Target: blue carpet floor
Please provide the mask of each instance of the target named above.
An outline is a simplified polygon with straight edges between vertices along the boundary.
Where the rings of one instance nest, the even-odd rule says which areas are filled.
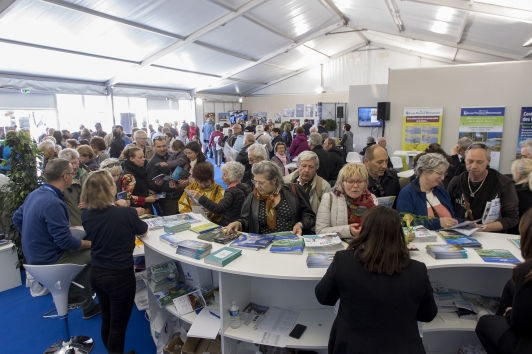
[[[0,293],[0,342],[0,353],[5,354],[19,353],[30,354],[44,353],[48,346],[61,339],[63,322],[58,319],[46,319],[41,316],[54,307],[51,294],[41,297],[31,297],[29,289],[25,287],[25,273],[21,272],[23,285]],[[126,352],[133,349],[140,354],[153,354],[157,351],[150,335],[150,326],[148,321],[145,317],[145,311],[140,311],[134,306],[127,330],[125,348]],[[88,320],[83,320],[81,310],[77,309],[69,313],[69,325],[71,335],[84,335],[92,337],[96,343],[92,353],[97,354],[107,353],[100,336],[101,315]],[[226,185],[222,182],[220,169],[215,166],[215,181],[226,189]],[[214,164],[213,158],[207,160]]]

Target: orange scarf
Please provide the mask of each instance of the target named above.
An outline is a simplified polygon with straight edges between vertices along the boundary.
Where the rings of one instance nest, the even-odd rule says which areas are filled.
[[[268,227],[272,230],[274,230],[276,226],[276,211],[273,205],[276,194],[273,193],[268,195],[264,195],[260,194],[256,187],[253,191],[255,198],[261,201],[266,201],[266,207],[267,223]]]

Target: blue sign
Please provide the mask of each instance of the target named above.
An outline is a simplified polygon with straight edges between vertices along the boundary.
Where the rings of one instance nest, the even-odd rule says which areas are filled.
[[[518,137],[517,152],[517,158],[521,157],[520,153],[521,149],[520,143],[525,140],[532,139],[532,107],[522,107],[520,118],[520,124]]]

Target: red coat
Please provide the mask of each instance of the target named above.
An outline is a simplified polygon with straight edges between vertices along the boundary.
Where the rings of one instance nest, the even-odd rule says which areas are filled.
[[[304,133],[300,133],[296,135],[296,136],[293,140],[290,146],[289,151],[290,154],[292,158],[292,160],[302,152],[305,151],[310,151],[310,149],[307,142],[308,138]]]
[[[216,145],[215,141],[214,143],[214,138],[217,136],[219,136],[219,142],[221,142],[224,136],[222,132],[214,130],[216,131],[212,132],[209,141],[209,146],[215,147]]]
[[[196,125],[195,127],[190,126],[189,129],[189,138],[192,142],[192,140],[195,135],[199,137],[199,129]]]

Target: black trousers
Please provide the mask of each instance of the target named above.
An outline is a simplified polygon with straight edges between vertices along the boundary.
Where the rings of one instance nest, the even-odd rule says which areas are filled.
[[[512,307],[514,291],[514,284],[512,280],[509,280],[505,286],[501,299],[500,305],[495,315],[486,315],[481,317],[478,322],[475,331],[481,343],[488,354],[509,354],[516,353],[519,338],[508,324],[506,319],[503,315],[508,307]]]
[[[127,326],[130,318],[135,298],[136,286],[134,271],[133,267],[123,270],[115,270],[92,267],[91,272],[91,284],[97,295],[101,308],[102,321],[101,332],[101,336],[108,353],[124,353],[125,338]]]

